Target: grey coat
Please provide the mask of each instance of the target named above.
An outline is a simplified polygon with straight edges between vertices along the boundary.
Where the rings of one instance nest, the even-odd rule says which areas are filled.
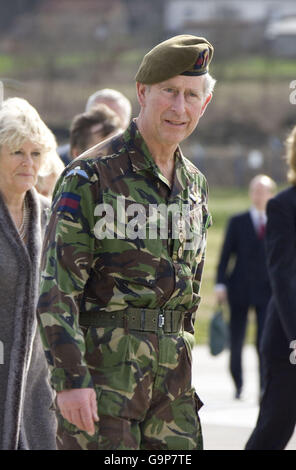
[[[39,287],[39,265],[42,243],[42,229],[45,225],[46,219],[46,212],[49,205],[48,201],[33,189],[26,193],[31,211],[27,247],[22,241],[0,194],[0,347],[0,449],[30,449],[35,450],[44,449],[48,450],[55,449],[56,421],[54,411],[50,409],[53,400],[52,391],[48,381],[48,370],[41,342],[35,313]]]

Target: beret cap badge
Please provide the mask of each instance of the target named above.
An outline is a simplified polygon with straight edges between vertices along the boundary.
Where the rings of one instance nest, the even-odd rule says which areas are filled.
[[[194,66],[194,69],[199,69],[203,67],[206,67],[208,62],[209,56],[207,49],[199,54],[198,58]]]

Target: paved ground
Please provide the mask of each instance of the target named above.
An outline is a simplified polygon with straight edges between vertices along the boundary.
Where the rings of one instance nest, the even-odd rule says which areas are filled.
[[[228,371],[229,351],[225,351],[217,357],[210,356],[208,346],[196,346],[193,351],[193,379],[194,385],[204,405],[200,411],[200,417],[202,422],[205,450],[242,450],[256,423],[258,412],[258,387],[257,358],[255,348],[249,345],[244,348],[243,357],[245,386],[242,399],[234,400],[234,390],[232,381]],[[287,450],[296,450],[296,431],[288,444]]]

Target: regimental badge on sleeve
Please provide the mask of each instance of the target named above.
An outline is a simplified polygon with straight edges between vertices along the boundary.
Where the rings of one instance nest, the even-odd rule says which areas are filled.
[[[76,214],[78,210],[79,209],[81,196],[78,195],[74,193],[68,192],[63,192],[58,203],[57,210],[59,212],[67,212],[72,214]]]

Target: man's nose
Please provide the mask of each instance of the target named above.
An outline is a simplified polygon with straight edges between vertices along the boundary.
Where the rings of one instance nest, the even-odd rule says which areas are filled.
[[[175,96],[173,104],[172,109],[179,114],[183,114],[185,111],[185,98],[183,94],[179,93]]]

